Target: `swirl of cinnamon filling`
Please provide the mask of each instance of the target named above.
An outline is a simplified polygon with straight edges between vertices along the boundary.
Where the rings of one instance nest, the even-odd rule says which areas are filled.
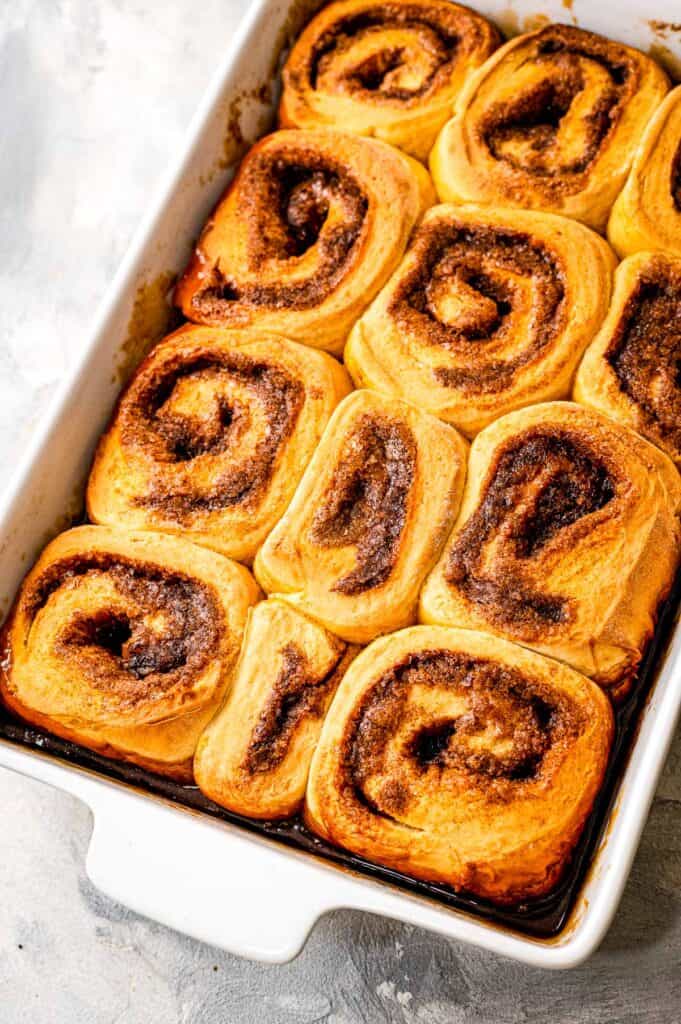
[[[681,85],[667,95],[651,119],[641,140],[625,185],[615,202],[608,223],[608,238],[619,256],[623,258],[641,250],[661,249],[681,258]]]
[[[599,409],[640,433],[665,451],[680,466],[681,459],[681,260],[662,253],[639,252],[623,261],[617,269],[612,305],[602,329],[587,350],[575,381],[574,396],[576,400]]]
[[[421,597],[421,620],[488,630],[564,660],[602,684],[624,690],[633,676],[652,632],[658,604],[669,590],[678,559],[680,479],[669,459],[645,441],[597,413],[569,403],[547,403],[507,415],[484,430],[472,445],[467,488],[459,519],[440,562],[427,581]]]
[[[512,40],[495,53],[465,87],[451,121],[443,128],[431,155],[431,168],[440,199],[453,202],[472,201],[530,207],[563,213],[604,231],[610,208],[624,182],[639,141],[652,114],[669,87],[666,75],[651,59],[636,50],[572,26],[552,25]]]
[[[343,400],[334,413],[289,508],[257,554],[254,572],[266,592],[280,595],[348,641],[360,643],[414,620],[419,585],[437,556],[457,509],[465,471],[465,443],[452,428],[402,402],[359,390]]]
[[[200,740],[193,764],[197,781],[204,794],[228,809],[253,817],[270,819],[290,816],[298,810],[303,800],[310,761],[330,702],[355,650],[280,600],[274,599],[259,603],[250,614],[239,661],[226,702]]]
[[[553,215],[511,210],[493,212],[481,207],[436,206],[427,212],[398,270],[351,332],[343,357],[355,383],[409,400],[472,436],[502,413],[523,405],[568,395],[578,360],[606,314],[615,259],[605,241],[582,225]]]
[[[283,91],[279,114],[281,127],[309,128],[343,126],[345,131],[377,137],[425,160],[438,132],[451,113],[452,104],[467,77],[498,47],[501,38],[495,27],[475,12],[447,0],[342,0],[325,6],[308,25],[294,45],[283,71]]]
[[[22,717],[64,737],[171,774],[187,776],[197,738],[221,701],[230,669],[237,655],[248,608],[256,599],[259,590],[246,568],[185,542],[153,533],[118,532],[102,527],[83,526],[66,532],[48,546],[24,582],[4,632],[0,691],[8,707]]]
[[[442,882],[503,904],[546,894],[558,881],[588,815],[604,774],[612,736],[612,714],[608,700],[589,680],[564,666],[480,632],[417,626],[374,642],[351,666],[336,695],[313,760],[306,801],[306,820],[322,836],[371,860],[423,879]]]
[[[203,232],[192,259],[176,290],[176,301],[190,321],[216,326],[262,328],[328,351],[339,352],[350,327],[387,278],[402,255],[414,223],[434,198],[431,182],[421,164],[382,143],[332,131],[281,131],[265,137],[250,150]]]
[[[351,387],[343,368],[329,356],[272,335],[249,331],[225,331],[187,325],[157,346],[134,375],[98,448],[88,486],[88,510],[92,521],[136,529],[153,529],[181,534],[230,556],[248,561],[288,504],[336,403]]]

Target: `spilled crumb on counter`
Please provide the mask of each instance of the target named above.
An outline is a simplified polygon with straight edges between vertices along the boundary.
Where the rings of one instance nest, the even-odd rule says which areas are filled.
[[[177,276],[172,272],[166,271],[139,285],[136,292],[125,338],[119,350],[114,379],[121,385],[125,383],[134,369],[149,349],[172,328],[176,314],[172,305],[170,293]]]

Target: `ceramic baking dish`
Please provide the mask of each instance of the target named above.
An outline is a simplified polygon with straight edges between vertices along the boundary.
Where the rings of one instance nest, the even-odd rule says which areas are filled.
[[[635,729],[631,722],[602,815],[580,853],[580,869],[556,933],[548,938],[533,934],[531,914],[522,928],[429,887],[414,884],[340,854],[333,855],[293,825],[261,827],[234,819],[208,804],[198,793],[154,778],[137,769],[120,767],[0,715],[0,764],[64,789],[85,801],[94,813],[94,828],[87,858],[87,874],[101,890],[145,915],[242,956],[279,963],[296,955],[317,918],[341,906],[386,915],[541,967],[566,968],[582,962],[599,944],[617,907],[681,708],[681,635],[672,603],[655,659],[650,659],[649,683]],[[123,380],[149,344],[158,339],[173,321],[167,293],[175,275],[184,265],[195,237],[245,147],[270,125],[281,54],[318,2],[306,0],[254,0],[196,117],[186,147],[111,286],[87,345],[46,415],[0,505],[0,611],[4,616],[25,572],[45,542],[81,514],[83,486],[94,445],[108,417]],[[649,51],[676,73],[681,67],[681,27],[670,24],[678,17],[678,0],[657,0],[653,11],[648,0],[561,0],[509,4],[508,0],[476,0],[474,6],[511,34],[551,20],[570,21]]]

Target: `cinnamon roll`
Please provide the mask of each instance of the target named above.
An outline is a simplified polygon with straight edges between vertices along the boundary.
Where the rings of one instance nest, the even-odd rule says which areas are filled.
[[[258,598],[258,589],[247,568],[186,541],[150,532],[120,532],[103,527],[83,526],[65,532],[48,545],[26,578],[3,632],[1,644],[0,694],[8,708],[20,717],[58,735],[116,758],[132,761],[179,779],[191,779],[191,760],[200,735],[222,700],[230,671],[237,658],[248,609]]]
[[[277,594],[349,642],[360,643],[414,621],[420,584],[437,558],[457,511],[465,472],[466,444],[453,428],[405,403],[359,390],[343,400],[334,413],[288,509],[257,554],[254,566],[256,577],[265,591]]]
[[[480,433],[471,447],[467,485],[457,523],[439,562],[422,588],[420,621],[484,630],[513,640],[564,661],[620,696],[628,688],[653,631],[658,605],[669,591],[678,560],[681,480],[669,458],[646,441],[593,410],[567,402],[538,405],[506,415]]]
[[[280,600],[271,599],[258,604],[250,613],[239,662],[226,702],[199,741],[194,762],[195,779],[206,796],[230,810],[253,818],[274,819],[293,815],[302,804],[310,762],[329,703],[356,650]]]
[[[502,413],[540,400],[567,397],[578,361],[607,312],[615,256],[601,237],[577,222],[546,213],[442,205],[428,210],[398,270],[350,333],[344,359],[356,385],[368,387],[408,400],[472,436]]]
[[[232,557],[249,562],[264,539],[285,510],[336,404],[351,389],[347,373],[332,357],[273,335],[250,331],[228,331],[187,324],[153,349],[128,386],[96,453],[87,491],[88,516],[95,522],[132,529],[151,529],[180,534]]]
[[[438,195],[444,201],[521,206],[563,213],[604,232],[611,206],[623,185],[643,131],[668,89],[668,77],[652,59],[629,47],[572,26],[555,24],[513,39],[497,51],[469,81],[461,93],[452,119],[443,127],[429,159]]]
[[[283,91],[279,113],[281,127],[309,128],[342,126],[347,131],[375,137],[399,147],[419,159],[425,160],[438,132],[449,117],[454,100],[471,71],[480,66],[501,42],[500,32],[484,18],[466,7],[444,0],[341,0],[323,7],[297,40],[283,70]]]
[[[621,258],[640,250],[663,249],[681,258],[681,85],[668,94],[650,121],[640,142],[626,183],[615,202],[608,223],[608,238]]]
[[[189,320],[213,326],[261,328],[339,354],[351,326],[385,282],[401,258],[414,223],[435,198],[427,171],[416,160],[380,142],[338,132],[287,130],[267,135],[250,150],[203,232],[192,259],[176,289],[175,300]]]
[[[517,903],[549,893],[561,877],[602,782],[613,734],[613,717],[609,701],[598,687],[572,669],[505,641],[475,631],[420,626],[377,640],[356,658],[337,691],[313,759],[306,799],[306,821],[321,836],[367,859],[427,881],[443,883],[501,904]]]
[[[662,449],[681,467],[681,379],[679,372],[681,361],[681,260],[660,252],[639,252],[623,261],[617,269],[613,300],[603,328],[587,351],[576,376],[574,394],[575,400],[599,409],[641,434]]]

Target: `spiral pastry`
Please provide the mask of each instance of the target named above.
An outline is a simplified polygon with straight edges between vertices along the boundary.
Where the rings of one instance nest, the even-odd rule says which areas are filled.
[[[158,345],[139,368],[120,400],[110,426],[98,445],[87,491],[88,516],[95,522],[132,529],[150,529],[179,534],[239,560],[251,562],[258,547],[285,510],[336,404],[351,389],[347,374],[332,357],[278,337],[253,331],[230,331],[187,325]]]
[[[624,183],[641,135],[668,88],[668,77],[653,60],[634,49],[572,26],[555,24],[513,39],[497,51],[469,81],[460,95],[453,117],[443,128],[430,156],[431,169],[440,200],[520,206],[563,213],[604,232],[611,206]]]
[[[437,558],[458,510],[465,472],[466,446],[462,438],[450,427],[407,404],[366,391],[357,391],[343,400],[334,413],[288,509],[256,555],[254,570],[264,591],[277,594],[349,642],[364,643],[379,634],[414,622],[420,584]]]
[[[641,434],[659,447],[681,467],[681,378],[678,371],[681,361],[681,260],[660,252],[640,252],[624,260],[616,270],[613,301],[602,329],[587,350],[575,379],[574,396],[576,401],[597,408]]]
[[[681,479],[667,456],[638,436],[596,412],[568,402],[543,404],[511,413],[490,425],[474,441],[470,454],[467,485],[457,523],[440,560],[426,582],[421,595],[420,621],[483,630],[515,641],[564,661],[620,696],[627,690],[653,631],[658,605],[669,591],[678,560]]]
[[[630,173],[625,185],[615,202],[608,223],[608,238],[621,258],[640,250],[661,249],[681,258],[681,85],[668,94],[650,121],[637,149]]]
[[[344,358],[355,384],[406,399],[472,436],[501,414],[533,402],[568,396],[577,362],[607,313],[615,257],[603,239],[579,223],[555,215],[511,210],[492,211],[484,207],[443,205],[429,209],[398,269],[350,334]]]
[[[423,880],[443,883],[504,905],[547,894],[559,881],[604,777],[613,731],[613,717],[609,701],[598,687],[572,669],[515,645],[475,631],[420,626],[378,640],[357,657],[337,691],[313,759],[306,799],[306,821],[323,837],[364,857]]]
[[[346,131],[378,138],[402,149],[420,160],[426,159],[438,132],[450,115],[453,102],[470,72],[480,66],[501,42],[501,36],[493,25],[476,13],[448,0],[343,0],[325,6],[302,33],[291,52],[283,70],[283,91],[279,114],[281,127],[309,128],[342,126]]]
[[[271,599],[258,604],[250,613],[238,666],[225,704],[201,737],[194,760],[195,779],[205,795],[230,810],[253,818],[276,819],[293,815],[302,805],[312,755],[331,699],[356,650],[280,600]]]
[[[48,545],[26,578],[1,637],[0,693],[8,708],[26,720],[63,737],[116,758],[128,760],[181,779],[191,778],[191,761],[198,738],[220,704],[231,668],[237,657],[249,607],[258,597],[258,588],[247,569],[206,549],[155,533],[118,532],[104,527],[84,526],[65,532]]]
[[[341,351],[350,327],[379,290],[401,258],[414,224],[435,197],[426,169],[408,156],[378,141],[324,130],[275,132],[261,140],[249,152],[201,236],[192,259],[176,289],[175,300],[189,320],[214,326],[261,328],[337,354]]]

